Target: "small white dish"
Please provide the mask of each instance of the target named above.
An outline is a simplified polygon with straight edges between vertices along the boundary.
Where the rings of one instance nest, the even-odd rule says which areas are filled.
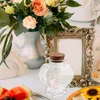
[[[30,100],[50,100],[50,99],[40,94],[34,93],[33,92],[32,98],[31,96]]]
[[[68,12],[73,13],[73,15],[70,19],[70,20],[77,21],[91,21],[95,19],[96,17],[92,9],[92,0],[74,0],[81,4],[81,6],[73,8],[74,7],[69,7],[65,10]]]
[[[71,17],[70,20],[75,21],[80,21],[85,22],[92,21],[96,19],[96,16],[95,15],[90,18],[86,19],[85,19],[81,17],[82,18],[78,18],[77,16],[77,18]]]

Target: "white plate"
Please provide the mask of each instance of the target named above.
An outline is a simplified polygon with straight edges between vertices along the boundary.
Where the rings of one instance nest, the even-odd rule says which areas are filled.
[[[86,21],[84,22],[92,21],[96,19],[96,16],[95,15],[93,16],[92,17],[87,19],[81,18],[75,18],[73,15],[70,19],[70,20],[75,21]]]
[[[50,99],[46,97],[39,94],[36,94],[36,97],[33,92],[33,96],[29,99],[32,100],[50,100]]]

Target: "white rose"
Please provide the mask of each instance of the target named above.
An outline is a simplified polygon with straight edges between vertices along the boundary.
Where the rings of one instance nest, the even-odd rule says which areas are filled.
[[[23,26],[27,28],[28,29],[32,29],[36,28],[37,21],[36,20],[36,19],[31,16],[27,16],[29,17],[25,17],[23,20]]]

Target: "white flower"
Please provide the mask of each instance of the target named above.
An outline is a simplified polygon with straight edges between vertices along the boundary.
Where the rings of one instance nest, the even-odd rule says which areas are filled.
[[[32,29],[36,28],[37,21],[36,20],[36,19],[31,16],[27,16],[29,17],[25,17],[23,20],[23,26],[27,28],[28,29]]]

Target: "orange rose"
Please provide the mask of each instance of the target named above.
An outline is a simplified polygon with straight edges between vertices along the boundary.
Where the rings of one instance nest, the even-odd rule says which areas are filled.
[[[44,16],[47,12],[47,8],[45,3],[44,0],[33,0],[33,1],[32,5],[34,9],[33,10],[34,13],[38,16]]]
[[[25,17],[23,20],[23,26],[27,28],[28,29],[32,29],[36,28],[36,23],[37,25],[36,19],[31,16],[27,16],[29,17]]]

